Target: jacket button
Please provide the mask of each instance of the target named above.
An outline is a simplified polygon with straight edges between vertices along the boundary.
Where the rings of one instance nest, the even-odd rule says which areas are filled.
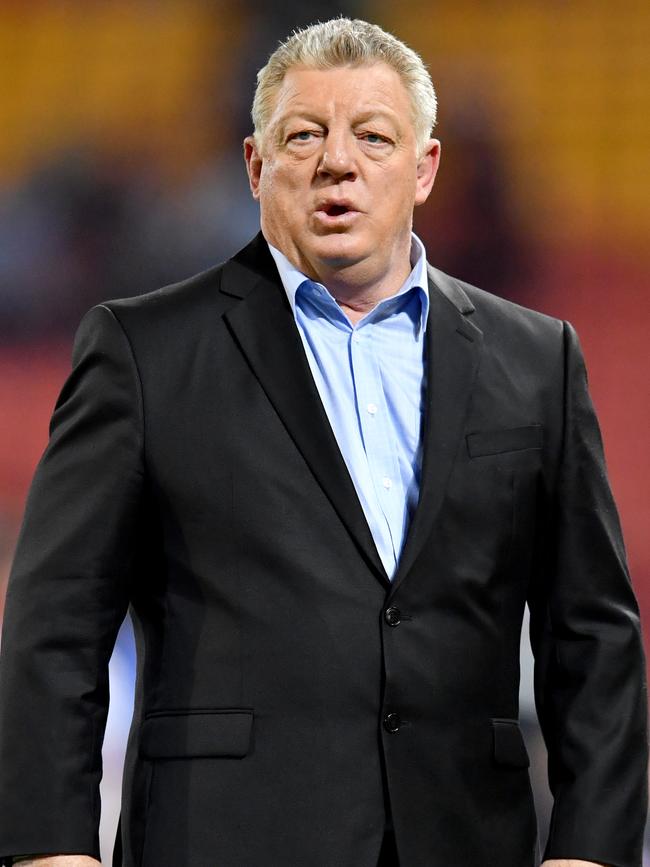
[[[385,715],[383,722],[384,727],[388,732],[393,733],[397,732],[401,725],[401,720],[398,713],[392,712]]]
[[[394,627],[398,625],[401,621],[400,610],[396,607],[389,607],[384,613],[384,617],[385,621],[389,626]]]

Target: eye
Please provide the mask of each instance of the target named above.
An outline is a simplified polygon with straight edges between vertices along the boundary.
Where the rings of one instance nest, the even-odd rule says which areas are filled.
[[[315,135],[315,132],[310,130],[302,130],[295,133],[289,134],[288,141],[310,142]]]
[[[358,136],[360,140],[375,148],[385,147],[392,144],[392,140],[386,136],[375,132],[360,132]]]

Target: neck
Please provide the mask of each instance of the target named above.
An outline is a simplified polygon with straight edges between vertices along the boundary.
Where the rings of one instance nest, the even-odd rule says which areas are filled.
[[[336,272],[316,278],[328,289],[350,321],[354,324],[370,312],[383,300],[397,293],[409,275],[411,268],[408,258],[399,269],[393,269],[380,280],[374,281],[367,284],[351,284],[347,281],[340,279],[340,273]]]
[[[383,261],[379,270],[374,263],[366,260],[349,264],[307,260],[296,250],[282,251],[291,264],[307,277],[324,285],[335,299],[350,321],[355,323],[372,310],[383,300],[396,294],[405,282],[412,269],[410,258],[411,237],[409,231],[408,238],[393,251],[391,256]]]

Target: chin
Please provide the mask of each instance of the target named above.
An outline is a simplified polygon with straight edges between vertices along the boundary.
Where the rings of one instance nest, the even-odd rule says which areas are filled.
[[[332,267],[343,267],[355,264],[368,256],[371,251],[358,240],[342,234],[328,236],[319,238],[313,245],[314,257]]]

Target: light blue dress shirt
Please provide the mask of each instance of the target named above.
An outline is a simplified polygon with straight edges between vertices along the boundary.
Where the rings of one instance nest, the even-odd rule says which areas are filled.
[[[312,374],[326,413],[353,482],[380,557],[389,578],[394,576],[412,516],[418,501],[422,458],[421,433],[425,380],[424,341],[429,303],[425,250],[421,241],[413,234],[411,250],[412,271],[398,293],[382,301],[353,326],[325,286],[310,280],[293,266],[281,252],[269,244],[296,321]]]

